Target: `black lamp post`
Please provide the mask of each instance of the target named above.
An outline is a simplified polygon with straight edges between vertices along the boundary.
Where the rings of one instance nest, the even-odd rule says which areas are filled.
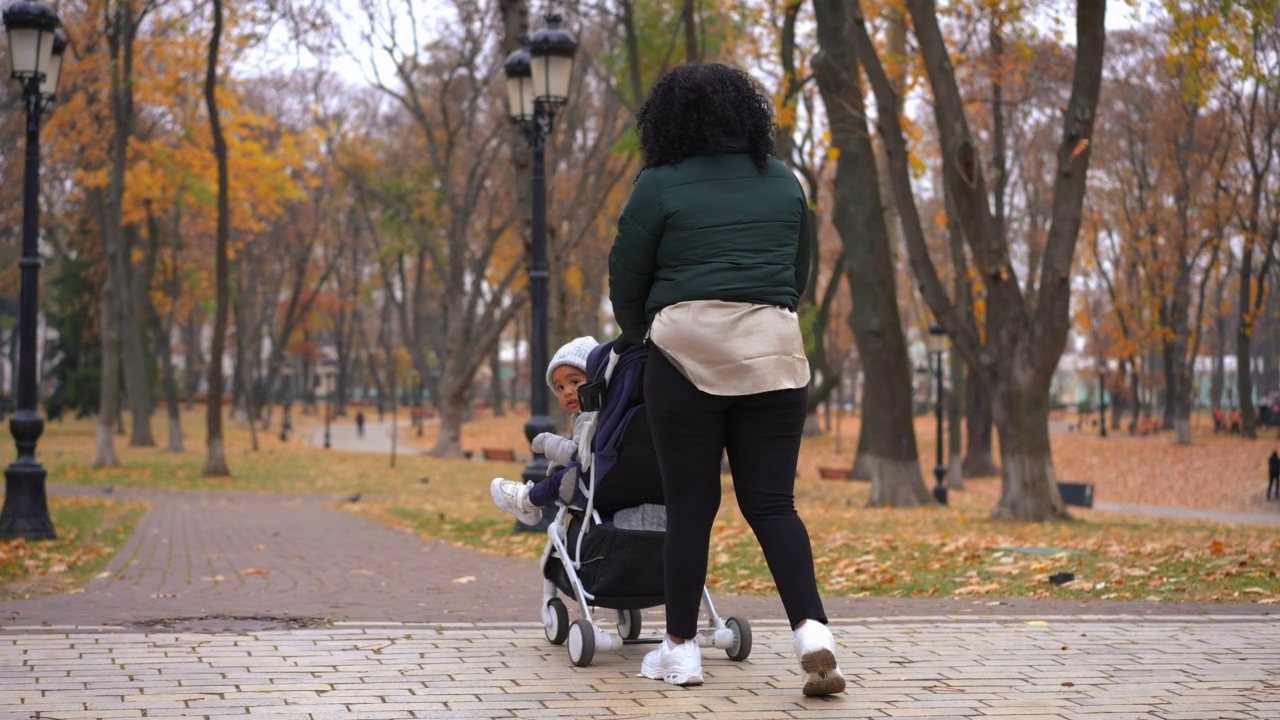
[[[48,509],[45,483],[47,472],[35,456],[37,442],[43,431],[44,421],[36,410],[39,386],[36,358],[36,340],[38,297],[38,273],[41,262],[38,252],[39,216],[39,137],[41,116],[54,100],[67,40],[59,28],[60,21],[53,9],[39,1],[21,0],[3,10],[3,22],[8,33],[11,75],[21,83],[26,115],[26,136],[24,182],[19,330],[20,348],[18,367],[16,412],[10,417],[10,428],[17,450],[17,458],[6,469],[6,495],[0,518],[0,538],[53,539],[56,535]]]
[[[944,330],[940,324],[935,323],[930,325],[927,343],[928,349],[933,356],[936,385],[935,407],[937,442],[936,464],[934,470],[936,485],[933,491],[934,498],[942,505],[946,505],[948,501],[948,492],[944,483],[947,470],[944,464],[943,447],[943,367],[942,360],[947,348],[947,337]]]
[[[532,316],[530,338],[530,417],[524,428],[529,441],[542,432],[555,432],[556,426],[548,414],[548,389],[544,381],[548,361],[547,284],[549,275],[546,252],[546,201],[545,146],[547,136],[551,133],[556,112],[567,101],[574,57],[577,47],[575,38],[560,26],[561,16],[549,15],[546,19],[547,26],[534,34],[526,45],[509,55],[504,64],[508,93],[509,113],[512,120],[520,126],[532,151],[532,233],[529,263],[530,293]],[[548,464],[545,456],[534,454],[522,473],[524,481],[537,481],[545,476]],[[544,529],[553,515],[547,507],[537,528]],[[516,530],[534,529],[517,521]]]
[[[414,370],[413,377],[415,381],[414,397],[414,412],[416,424],[417,437],[423,437],[424,433],[425,418],[424,399],[424,379],[421,374]]]
[[[322,375],[325,393],[324,406],[324,448],[327,449],[331,448],[331,437],[330,426],[333,413],[333,376],[331,372],[326,372]]]
[[[1106,415],[1107,406],[1106,391],[1106,367],[1105,360],[1100,361],[1099,378],[1099,411],[1100,437],[1107,438]]]
[[[282,382],[283,386],[282,399],[282,418],[280,434],[280,439],[283,443],[288,440],[288,435],[292,428],[291,421],[291,407],[293,390],[292,383],[293,369],[287,366],[282,369]]]

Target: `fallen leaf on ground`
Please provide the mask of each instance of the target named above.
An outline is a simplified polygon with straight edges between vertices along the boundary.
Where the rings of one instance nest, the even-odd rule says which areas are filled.
[[[962,595],[979,594],[998,590],[1001,586],[998,584],[987,584],[987,585],[965,586],[954,591],[954,595]]]

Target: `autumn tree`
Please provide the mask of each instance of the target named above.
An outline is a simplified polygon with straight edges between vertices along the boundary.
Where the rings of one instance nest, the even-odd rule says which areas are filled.
[[[980,336],[971,319],[959,313],[939,277],[924,236],[912,186],[906,141],[897,109],[897,96],[872,41],[859,3],[851,29],[859,59],[865,67],[876,98],[879,135],[883,137],[911,264],[924,298],[974,372],[972,377],[992,391],[995,422],[1000,434],[1002,493],[993,517],[1022,520],[1044,520],[1066,516],[1055,481],[1048,435],[1049,386],[1068,335],[1071,269],[1079,228],[1105,42],[1104,0],[1081,0],[1076,10],[1076,55],[1071,91],[1063,109],[1052,217],[1034,295],[1023,290],[1011,260],[1009,243],[994,229],[988,180],[969,125],[965,103],[956,83],[950,50],[940,28],[935,4],[929,0],[906,0],[931,92],[943,166],[943,181],[954,202],[956,220],[987,291],[985,335]]]
[[[863,432],[867,439],[865,451],[872,481],[870,504],[903,507],[933,502],[921,476],[911,405],[911,372],[898,307],[893,262],[884,212],[880,201],[878,173],[864,111],[865,103],[852,32],[856,30],[843,0],[813,0],[821,53],[812,62],[829,121],[833,147],[838,151],[832,212],[833,221],[843,240],[853,304],[849,319],[865,376],[863,415]],[[890,97],[889,108],[897,108]]]
[[[230,223],[228,151],[218,106],[219,70],[219,49],[224,27],[223,0],[212,0],[212,27],[208,47],[204,93],[217,171],[215,263],[216,305],[210,354],[211,360],[207,373],[208,391],[206,413],[206,460],[203,471],[206,476],[229,476],[222,426],[223,374],[221,360],[224,352],[228,321],[230,272],[229,263]]]
[[[830,157],[835,154],[826,141],[830,138],[818,110],[819,93],[811,65],[817,50],[816,36],[804,30],[812,24],[800,15],[808,5],[800,0],[789,0],[779,7],[770,9],[765,23],[754,17],[747,18],[752,25],[767,27],[777,40],[767,37],[759,44],[776,50],[777,58],[770,65],[776,67],[773,92],[777,118],[775,137],[775,155],[794,169],[802,181],[809,205],[811,227],[820,228],[826,191],[830,186]],[[838,350],[831,341],[833,316],[842,303],[841,290],[846,273],[843,248],[824,253],[822,234],[820,229],[813,234],[809,278],[799,309],[811,373],[806,433],[816,429],[816,409],[828,400],[842,379],[842,369],[847,351]]]
[[[521,269],[516,262],[501,266],[493,260],[500,242],[509,237],[516,211],[507,194],[507,176],[498,174],[507,145],[502,141],[507,128],[498,46],[492,42],[497,15],[489,4],[458,3],[448,10],[456,15],[453,32],[419,43],[406,42],[392,26],[414,15],[409,7],[400,18],[397,3],[366,7],[366,31],[395,65],[395,77],[376,77],[375,86],[393,101],[398,113],[386,116],[403,135],[387,137],[385,162],[375,174],[352,175],[369,201],[377,203],[374,239],[379,249],[387,301],[395,305],[398,329],[422,378],[427,379],[442,414],[434,455],[461,455],[460,434],[467,411],[472,380],[524,299],[512,289]],[[406,142],[418,151],[406,154]]]
[[[1280,202],[1277,190],[1280,186],[1280,87],[1277,83],[1280,73],[1280,8],[1275,0],[1245,0],[1229,4],[1223,23],[1236,42],[1228,43],[1228,63],[1234,77],[1228,89],[1228,106],[1240,128],[1242,150],[1237,172],[1231,173],[1241,186],[1242,201],[1235,221],[1242,238],[1238,278],[1236,351],[1237,389],[1241,413],[1241,432],[1244,437],[1257,437],[1257,419],[1254,405],[1253,346],[1254,336],[1269,293],[1274,295],[1274,281],[1269,276],[1280,260]]]

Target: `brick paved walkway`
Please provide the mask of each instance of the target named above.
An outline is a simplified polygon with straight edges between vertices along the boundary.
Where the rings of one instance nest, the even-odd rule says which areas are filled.
[[[758,720],[770,718],[1016,718],[1020,720],[1272,720],[1280,716],[1280,626],[1268,619],[1221,617],[1112,620],[1075,617],[980,622],[969,619],[876,619],[834,624],[850,691],[831,699],[804,699],[785,627],[769,622],[756,629],[755,650],[747,661],[735,664],[717,650],[704,654],[705,685],[681,689],[635,676],[644,646],[632,646],[623,654],[602,654],[586,669],[570,665],[563,648],[548,645],[534,624],[368,626],[233,634],[48,632],[0,631],[0,719],[239,717],[358,718],[713,718],[717,720]]]
[[[827,598],[851,690],[836,700],[805,700],[776,597],[715,597],[720,614],[746,616],[755,628],[755,650],[745,663],[731,663],[720,650],[706,652],[707,685],[683,690],[634,677],[644,646],[598,656],[590,668],[573,668],[563,647],[549,646],[536,622],[541,577],[534,561],[484,555],[388,528],[336,508],[339,499],[204,492],[116,490],[117,497],[149,500],[153,507],[104,575],[74,594],[0,602],[0,719],[177,717],[410,718],[610,717],[727,718],[981,718],[998,716],[1035,720],[1280,719],[1280,632],[1275,606]],[[643,613],[650,638],[662,628],[660,608]],[[51,488],[52,493],[91,493],[92,489]]]
[[[333,507],[343,499],[208,492],[117,489],[112,497],[148,500],[153,506],[104,574],[88,583],[83,593],[0,602],[0,626],[52,624],[173,626],[165,620],[206,618],[211,629],[261,626],[254,618],[286,618],[285,626],[334,620],[430,622],[491,619],[522,620],[537,618],[540,594],[536,567],[527,560],[485,556],[401,532]],[[92,493],[92,489],[52,488],[54,493]],[[472,583],[453,582],[469,576],[477,579]]]

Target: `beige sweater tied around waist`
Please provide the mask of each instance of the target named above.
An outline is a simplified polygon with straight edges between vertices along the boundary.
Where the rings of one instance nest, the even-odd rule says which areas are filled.
[[[649,338],[695,387],[709,394],[725,396],[738,396],[805,387],[810,379],[809,365],[805,354],[798,314],[783,307],[716,300],[685,301],[666,307],[656,315],[650,327]]]

